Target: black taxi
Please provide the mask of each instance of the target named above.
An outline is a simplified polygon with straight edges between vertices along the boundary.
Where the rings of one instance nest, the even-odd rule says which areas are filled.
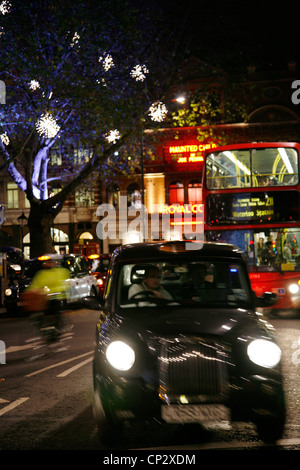
[[[243,253],[235,246],[224,244],[179,241],[145,243],[123,246],[117,249],[113,254],[107,280],[105,293],[96,330],[96,344],[93,372],[94,392],[93,407],[100,438],[107,446],[119,438],[125,420],[155,419],[167,423],[199,423],[205,427],[214,424],[238,421],[255,423],[260,440],[273,443],[282,436],[285,420],[285,404],[281,366],[281,349],[277,346],[274,328],[256,313],[256,307],[270,304],[275,300],[273,294],[267,293],[259,299],[251,289]]]

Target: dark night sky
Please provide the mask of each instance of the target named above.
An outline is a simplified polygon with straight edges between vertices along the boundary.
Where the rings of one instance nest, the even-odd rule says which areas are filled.
[[[223,67],[227,69],[243,67],[250,65],[255,65],[259,68],[286,68],[289,61],[298,59],[300,48],[299,32],[300,28],[300,5],[293,2],[285,1],[273,2],[265,0],[258,1],[228,0],[185,0],[182,7],[188,12],[186,30],[190,36],[190,43],[192,50],[199,58]]]

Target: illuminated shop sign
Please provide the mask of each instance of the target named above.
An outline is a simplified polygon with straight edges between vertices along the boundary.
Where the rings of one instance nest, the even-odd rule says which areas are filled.
[[[189,163],[204,162],[204,151],[217,147],[217,145],[208,143],[206,144],[201,144],[193,144],[175,145],[171,145],[167,147],[166,151],[168,159],[175,163],[184,164]]]
[[[179,204],[163,205],[160,210],[163,219],[166,218],[168,219],[171,226],[185,226],[189,227],[194,226],[200,226],[203,231],[204,223],[204,205],[200,203],[196,203],[194,204]]]
[[[171,214],[169,215],[178,214],[190,214],[190,215],[203,213],[203,204],[182,204],[184,205],[177,204],[174,204],[170,205],[163,205],[160,212],[164,214]]]

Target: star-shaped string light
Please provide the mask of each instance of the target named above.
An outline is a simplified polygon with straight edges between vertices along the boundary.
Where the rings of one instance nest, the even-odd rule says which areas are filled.
[[[99,62],[101,62],[103,67],[106,72],[110,69],[115,66],[112,56],[109,54],[104,53],[104,55],[99,57]]]
[[[4,15],[10,12],[11,7],[11,3],[7,0],[3,0],[0,4],[0,12],[3,16]]]
[[[70,46],[73,47],[77,44],[78,44],[80,37],[80,36],[76,31],[72,39]]]
[[[120,139],[120,135],[119,131],[115,129],[116,130],[111,130],[106,136],[107,141],[110,143],[116,143],[117,140]]]
[[[1,134],[0,137],[1,141],[5,144],[3,145],[8,145],[10,141],[8,136],[6,131],[5,133]]]
[[[36,80],[31,80],[29,84],[30,89],[34,91],[38,89],[39,87],[40,89],[40,83]]]
[[[42,115],[36,124],[36,128],[38,133],[42,136],[46,137],[47,138],[54,138],[60,130],[60,126],[58,125],[56,121],[51,115],[47,113]]]
[[[157,103],[153,103],[149,109],[149,113],[148,113],[152,120],[158,122],[162,122],[165,118],[168,112],[168,111],[165,105],[161,102],[155,102]]]
[[[149,71],[145,65],[136,65],[131,71],[131,76],[137,81],[144,81],[146,78],[146,74],[150,72]]]

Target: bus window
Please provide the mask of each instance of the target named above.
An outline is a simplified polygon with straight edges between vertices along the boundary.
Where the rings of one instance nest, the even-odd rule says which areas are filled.
[[[206,240],[215,242],[228,243],[238,246],[248,256],[248,265],[251,271],[256,270],[261,272],[266,271],[276,271],[280,270],[289,271],[300,271],[300,228],[279,228],[281,229],[263,230],[233,230],[211,231],[206,231]]]
[[[273,148],[262,148],[226,150],[209,154],[206,160],[206,184],[208,189],[244,188],[249,187],[281,186],[294,185],[298,184],[298,155],[296,150],[292,148],[275,147]]]
[[[206,182],[208,189],[214,189],[234,187],[246,187],[250,185],[250,151],[248,150],[239,151],[239,150],[229,151],[218,152],[208,155],[206,162]]]
[[[274,265],[279,268],[285,271],[289,271],[300,270],[300,253],[299,249],[300,245],[300,228],[285,228],[283,229],[274,229],[271,231],[260,231],[254,234],[255,246],[255,264],[259,266],[259,270],[263,270],[263,266],[270,266]]]

